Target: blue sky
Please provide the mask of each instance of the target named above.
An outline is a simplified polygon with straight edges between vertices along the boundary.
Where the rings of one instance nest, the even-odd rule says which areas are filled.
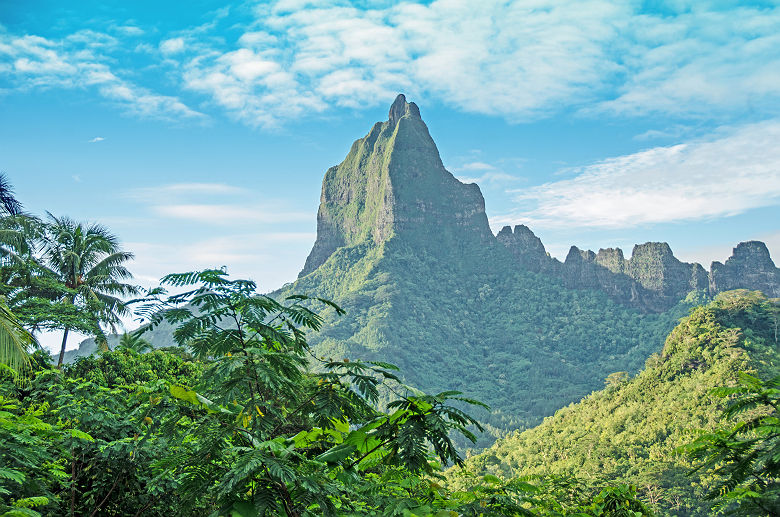
[[[399,91],[419,105],[448,169],[461,179],[480,184],[494,231],[506,224],[528,223],[554,255],[563,258],[570,245],[594,249],[620,245],[628,255],[634,243],[667,240],[680,258],[705,264],[726,258],[738,241],[764,239],[777,259],[780,243],[780,2],[657,2],[584,0],[385,2],[188,2],[185,11],[178,3],[83,1],[64,7],[61,1],[0,2],[0,169],[8,175],[27,209],[105,223],[137,257],[132,267],[140,284],[148,285],[167,272],[222,265],[270,290],[296,278],[314,239],[321,178],[376,121],[386,119],[388,107]]]

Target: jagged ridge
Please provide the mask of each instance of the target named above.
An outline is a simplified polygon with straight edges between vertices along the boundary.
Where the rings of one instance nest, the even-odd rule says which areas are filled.
[[[699,263],[685,263],[678,260],[666,242],[651,242],[635,245],[630,259],[625,259],[621,248],[600,249],[597,253],[572,246],[563,263],[547,254],[541,241],[527,226],[519,225],[513,229],[506,225],[496,237],[513,255],[521,268],[561,278],[567,287],[578,289],[600,289],[620,303],[636,307],[645,311],[661,312],[669,309],[694,290],[706,291],[711,297],[720,292],[741,288],[760,290],[771,297],[780,297],[780,271],[774,264],[764,243],[757,241],[739,243],[725,264],[713,262],[709,274]]]
[[[319,355],[390,361],[400,366],[407,382],[427,390],[459,389],[494,406],[493,415],[481,415],[496,428],[509,429],[536,423],[543,416],[590,391],[614,368],[638,370],[647,355],[660,346],[678,313],[642,315],[632,308],[620,306],[598,291],[568,289],[560,278],[536,273],[517,266],[511,253],[490,231],[481,194],[477,185],[464,185],[447,172],[416,106],[399,97],[392,107],[387,121],[375,124],[369,134],[354,143],[345,161],[326,172],[318,218],[318,239],[298,280],[278,295],[299,292],[331,298],[348,311],[342,319],[326,312],[326,326],[309,340]]]

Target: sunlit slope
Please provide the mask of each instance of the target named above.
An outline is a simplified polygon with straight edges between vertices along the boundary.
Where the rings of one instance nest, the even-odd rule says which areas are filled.
[[[543,417],[600,386],[605,376],[616,369],[637,370],[652,351],[659,350],[678,313],[646,314],[615,302],[600,290],[568,289],[561,278],[535,273],[519,266],[513,254],[492,235],[478,186],[461,183],[446,170],[416,106],[399,95],[386,122],[377,123],[365,137],[355,142],[344,162],[328,170],[323,181],[317,240],[298,280],[277,294],[302,293],[331,298],[348,312],[338,319],[332,311],[325,311],[327,324],[319,334],[310,337],[319,355],[384,360],[397,364],[408,382],[426,390],[458,389],[493,406],[490,424],[506,429],[538,423]]]
[[[656,500],[663,511],[677,515],[705,515],[702,485],[708,480],[685,476],[691,465],[685,456],[674,453],[678,447],[690,441],[693,429],[711,429],[720,422],[723,399],[709,395],[712,388],[734,383],[738,372],[745,371],[767,377],[780,374],[780,358],[776,330],[780,313],[780,302],[771,302],[758,292],[732,291],[718,295],[712,304],[696,309],[673,330],[667,339],[663,351],[650,357],[643,371],[630,380],[620,375],[613,376],[606,388],[558,411],[537,427],[505,438],[483,453],[468,459],[467,468],[477,472],[509,477],[536,474],[572,474],[592,480],[636,483],[648,500]]]

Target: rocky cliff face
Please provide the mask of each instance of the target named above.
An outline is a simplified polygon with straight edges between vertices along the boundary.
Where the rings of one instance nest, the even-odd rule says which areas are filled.
[[[702,265],[695,263],[685,263],[680,261],[673,255],[672,251],[667,243],[647,243],[640,245],[635,245],[630,260],[625,263],[625,269],[628,275],[648,291],[655,293],[659,298],[662,305],[669,306],[684,298],[690,291],[700,289],[706,290],[708,285],[707,274]]]
[[[710,274],[699,263],[686,263],[678,260],[667,243],[650,242],[635,245],[630,259],[626,260],[620,248],[600,249],[597,253],[572,246],[563,264],[547,254],[541,241],[527,226],[519,225],[513,230],[507,225],[497,235],[497,240],[511,252],[519,266],[530,271],[560,277],[567,288],[601,290],[620,303],[651,312],[666,311],[694,290],[708,291],[712,295],[728,290],[742,288],[761,291],[771,297],[780,296],[780,271],[774,264],[764,243],[753,241],[739,244],[725,264],[714,262]]]
[[[401,235],[408,240],[427,246],[476,241],[488,245],[494,240],[488,224],[483,197],[477,184],[463,184],[444,168],[436,147],[415,103],[407,103],[404,95],[399,95],[390,108],[388,120],[375,124],[366,136],[354,142],[348,155],[342,163],[329,169],[325,174],[317,219],[318,227],[316,242],[299,276],[305,276],[324,263],[333,252],[344,246],[353,246],[365,242],[380,244],[394,235]]]
[[[584,251],[572,245],[562,266],[560,273],[566,287],[577,289],[597,289],[605,292],[612,298],[621,303],[645,309],[652,307],[652,303],[648,299],[648,294],[644,288],[627,274],[628,262],[624,258],[621,250],[612,248],[599,250],[598,255],[590,250]]]
[[[723,263],[713,261],[709,277],[709,285],[710,291],[715,293],[733,289],[744,288],[763,291],[768,297],[780,297],[780,269],[776,267],[770,257],[769,251],[764,243],[759,241],[740,242],[733,250],[732,256]]]
[[[378,246],[395,235],[412,248],[433,250],[436,255],[460,256],[482,254],[491,262],[503,260],[497,247],[509,251],[520,268],[559,279],[568,288],[601,290],[620,303],[651,312],[666,311],[693,290],[703,290],[713,294],[735,288],[759,289],[769,296],[780,296],[780,275],[763,243],[753,241],[740,244],[726,263],[714,262],[710,274],[700,265],[680,262],[666,243],[636,244],[629,259],[625,259],[622,250],[615,248],[600,249],[597,253],[572,247],[563,263],[548,255],[541,240],[526,226],[504,227],[495,238],[490,231],[483,198],[477,185],[462,183],[446,170],[417,106],[399,95],[390,108],[387,120],[375,124],[366,136],[354,142],[345,160],[325,173],[317,221],[317,239],[299,276],[303,277],[320,267],[337,250],[361,245]]]
[[[547,253],[541,240],[525,225],[517,225],[514,229],[514,232],[510,226],[504,226],[495,238],[508,249],[523,268],[536,273],[543,273],[556,275],[560,274],[561,264],[558,260],[552,257]]]

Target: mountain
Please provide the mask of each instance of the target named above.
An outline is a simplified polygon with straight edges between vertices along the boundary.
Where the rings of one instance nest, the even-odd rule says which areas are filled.
[[[709,277],[710,291],[714,293],[739,288],[747,288],[759,290],[771,297],[780,297],[780,269],[776,267],[770,257],[769,251],[764,243],[759,241],[742,242],[734,249],[732,256],[723,263],[713,262]]]
[[[354,142],[344,162],[327,170],[323,181],[316,242],[297,281],[275,294],[303,293],[331,298],[348,312],[340,318],[325,310],[327,325],[310,339],[318,355],[390,361],[400,366],[407,382],[427,390],[458,389],[493,406],[491,415],[481,415],[491,424],[493,433],[538,423],[542,417],[598,387],[606,375],[617,369],[637,371],[649,354],[660,348],[663,338],[697,297],[663,312],[645,312],[613,300],[604,290],[568,285],[531,231],[525,233],[539,267],[519,263],[515,253],[490,231],[483,199],[477,184],[463,184],[446,170],[417,106],[399,95],[391,107],[387,121],[376,123],[366,136]],[[525,251],[522,241],[514,250]]]
[[[400,366],[407,382],[431,392],[455,388],[492,405],[492,412],[481,415],[494,437],[509,430],[538,424],[543,417],[599,387],[606,375],[618,370],[637,372],[650,354],[660,349],[665,336],[689,309],[723,287],[776,288],[777,271],[768,255],[749,243],[736,247],[734,256],[708,274],[700,265],[679,262],[665,242],[637,245],[628,260],[619,248],[594,253],[573,248],[563,263],[549,256],[541,242],[528,227],[503,228],[497,236],[492,235],[479,186],[462,183],[446,170],[418,107],[400,95],[391,106],[387,121],[377,122],[365,136],[355,141],[343,162],[327,170],[323,180],[315,243],[297,280],[272,295],[299,293],[331,298],[348,312],[338,318],[331,309],[323,312],[326,322],[322,331],[309,337],[318,355],[389,361]],[[147,338],[157,347],[171,344],[170,329],[159,328]],[[480,445],[491,443],[489,434]]]
[[[769,301],[762,293],[742,290],[720,293],[710,305],[697,308],[670,333],[661,352],[650,356],[643,371],[631,379],[623,372],[610,376],[606,388],[589,395],[579,402],[559,410],[537,427],[504,438],[483,453],[467,460],[466,468],[476,473],[509,477],[539,474],[574,475],[595,482],[622,482],[636,484],[645,499],[654,503],[663,515],[709,515],[703,499],[708,481],[706,474],[686,475],[693,465],[686,457],[674,451],[694,438],[693,429],[712,429],[721,425],[723,400],[710,394],[712,388],[736,384],[738,371],[747,371],[768,379],[780,373],[780,351],[776,332],[780,310],[780,300]]]
[[[404,95],[399,95],[390,109],[388,121],[375,124],[367,136],[355,142],[344,162],[326,171],[317,219],[317,239],[299,276],[303,277],[322,265],[338,248],[359,246],[365,242],[377,247],[397,235],[402,235],[405,240],[423,245],[458,246],[460,242],[466,245],[491,246],[494,242],[485,211],[484,200],[477,185],[461,183],[444,168],[435,145],[415,103],[406,103]]]
[[[702,290],[713,296],[720,292],[741,288],[759,290],[771,297],[780,297],[780,270],[774,264],[764,243],[757,241],[742,242],[734,249],[732,255],[725,263],[713,262],[709,274],[699,263],[685,263],[678,260],[666,242],[651,242],[635,245],[630,259],[625,259],[621,248],[600,249],[597,253],[572,246],[563,263],[547,254],[542,243],[527,226],[519,225],[513,229],[507,225],[495,236],[513,255],[520,267],[562,279],[567,287],[578,289],[599,289],[621,304],[635,307],[645,312],[662,312],[670,309],[693,290]]]

